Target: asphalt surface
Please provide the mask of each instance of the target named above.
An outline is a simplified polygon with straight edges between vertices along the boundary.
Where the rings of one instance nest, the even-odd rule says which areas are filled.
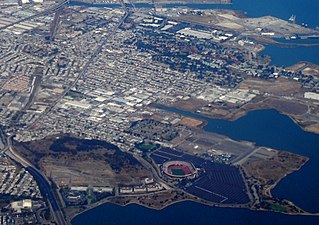
[[[53,189],[48,181],[44,175],[30,163],[23,158],[15,152],[12,146],[11,136],[7,138],[7,143],[8,147],[6,151],[6,155],[7,155],[15,161],[19,163],[33,176],[37,183],[40,189],[41,193],[48,203],[51,208],[51,214],[52,212],[54,218],[57,223],[57,225],[68,225],[68,223],[65,218],[56,198],[54,194],[56,190]]]
[[[31,19],[35,18],[39,16],[46,15],[60,9],[62,7],[67,4],[69,4],[69,0],[66,0],[54,6],[53,7],[38,13],[28,17],[22,19],[10,24],[6,25],[2,27],[0,27],[0,31],[12,26],[16,24],[18,24],[22,22],[27,21]]]
[[[51,186],[45,178],[35,169],[31,167],[27,167],[26,169],[34,178],[37,182],[39,186],[41,193],[47,200],[50,204],[51,205],[54,216],[58,225],[66,225],[68,224],[65,219],[63,214],[53,193],[56,191],[52,189]]]
[[[12,146],[12,142],[11,140],[12,136],[6,138],[7,149],[5,150],[7,155],[15,161],[21,164],[34,178],[37,182],[39,186],[41,193],[47,200],[49,204],[55,220],[58,225],[67,225],[69,224],[66,220],[56,198],[55,194],[54,194],[56,190],[53,189],[45,176],[29,162],[15,152]],[[116,31],[122,24],[128,16],[129,14],[128,10],[124,3],[124,8],[126,12],[118,25],[109,36],[102,41],[94,53],[86,64],[82,71],[74,83],[76,83],[78,79],[84,75],[89,66],[94,60],[101,51],[104,45],[110,37],[111,39]],[[51,8],[40,13],[16,22],[6,26],[0,28],[0,31],[6,28],[27,20],[31,19],[38,16],[53,12],[64,6],[66,4],[68,4],[69,0],[67,0]],[[60,100],[65,95],[72,85],[66,89],[64,93],[59,99]],[[30,96],[31,101],[34,96]],[[53,105],[50,109],[54,108],[54,103]]]

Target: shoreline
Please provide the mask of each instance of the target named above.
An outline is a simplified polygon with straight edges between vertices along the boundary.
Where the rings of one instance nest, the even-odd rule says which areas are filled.
[[[175,109],[194,114],[202,117],[206,117],[209,119],[219,119],[228,121],[233,122],[245,116],[249,113],[254,111],[265,110],[275,110],[282,115],[288,116],[294,123],[304,131],[307,132],[319,135],[319,133],[318,133],[314,131],[307,130],[307,127],[301,126],[298,122],[294,117],[299,115],[295,115],[288,113],[283,112],[274,107],[268,107],[270,108],[264,107],[258,107],[246,110],[245,108],[242,112],[237,112],[233,113],[230,117],[226,116],[215,116],[208,113],[197,112],[199,111],[197,110],[186,110],[180,107],[172,105],[168,105],[153,103],[155,104],[151,104],[151,107],[157,108],[162,110],[166,110],[161,107],[164,107],[175,108]],[[204,129],[204,127],[208,124],[208,120],[197,119],[203,122],[202,123],[198,128]],[[185,116],[179,113],[175,112],[173,112],[181,115],[184,117],[192,117],[190,116]]]
[[[128,5],[134,4],[136,8],[151,8],[155,6],[165,7],[166,6],[171,7],[173,6],[177,8],[179,7],[183,7],[193,5],[233,5],[232,1],[224,3],[204,2],[194,2],[180,1],[176,0],[178,1],[161,1],[153,3],[150,3],[146,1],[145,2],[141,1],[141,2],[124,3]],[[74,1],[70,0],[70,4],[81,6],[81,5],[94,7],[95,6],[104,7],[102,6],[109,7],[121,7],[121,4],[117,3],[101,3],[86,1]]]
[[[188,199],[178,200],[167,204],[162,206],[163,207],[153,207],[149,206],[136,202],[131,202],[124,204],[125,205],[115,203],[110,201],[109,197],[108,199],[103,200],[100,202],[96,204],[89,206],[85,209],[83,211],[72,214],[71,217],[67,218],[71,223],[72,225],[72,220],[73,220],[78,216],[87,212],[97,207],[101,206],[105,204],[112,204],[124,207],[131,205],[136,205],[149,209],[153,210],[160,211],[175,204],[181,203],[184,202],[191,202],[204,205],[209,207],[224,208],[238,209],[239,208],[257,212],[271,212],[278,213],[291,216],[318,216],[319,218],[319,212],[317,213],[304,212],[302,213],[292,213],[273,211],[275,210],[258,209],[250,207],[241,206],[237,206],[233,205],[234,206],[206,202],[202,202],[205,200],[198,199],[200,200]],[[292,202],[288,201],[289,203],[293,204]]]
[[[288,215],[314,216],[319,216],[319,212],[317,213],[311,213],[306,211],[301,208],[304,212],[300,213],[284,212],[280,212],[272,210],[263,209],[259,209],[247,206],[224,205],[222,204],[206,202],[205,200],[199,199],[198,200],[192,199],[185,199],[174,201],[160,207],[154,207],[145,205],[138,202],[129,202],[123,205],[112,202],[111,200],[115,196],[112,196],[85,208],[83,211],[71,213],[67,220],[72,221],[76,217],[90,210],[107,203],[115,204],[124,207],[129,205],[134,204],[147,208],[154,210],[161,210],[174,204],[187,201],[195,202],[196,203],[206,205],[210,207],[229,208],[243,208],[248,209],[252,211],[256,211],[275,212]],[[272,197],[272,191],[278,183],[291,173],[298,171],[309,161],[309,157],[305,163],[295,170],[288,173],[265,190],[269,193]],[[248,110],[243,113],[238,114],[234,114],[231,118],[217,118],[222,119],[230,121],[236,120],[248,114],[249,112],[257,110],[265,110],[265,108],[253,108],[255,109]],[[295,120],[291,114],[287,114],[280,111],[274,108],[272,108],[280,113],[280,114],[288,116],[297,126],[306,131],[304,127],[300,126],[296,120]],[[191,112],[200,116],[217,119],[215,117],[206,115],[206,114],[199,113],[195,111],[189,111],[181,109],[186,112]],[[202,129],[209,123],[205,120],[201,120],[203,123],[197,127]],[[292,202],[286,199],[286,201],[299,208]],[[163,105],[155,104],[155,105],[160,106],[167,106]],[[152,107],[156,107],[153,104]],[[192,117],[190,116],[184,116],[187,117]],[[179,109],[176,106],[175,108]],[[160,108],[158,109],[165,110]],[[173,106],[168,106],[171,107]]]
[[[290,173],[286,173],[282,178],[278,180],[273,184],[269,186],[269,187],[265,189],[265,192],[269,194],[270,197],[274,197],[272,195],[272,191],[278,184],[278,183],[290,174],[291,174],[298,171],[303,168],[310,159],[308,156],[304,164],[300,166],[295,170],[291,171]],[[304,211],[307,213],[309,212]]]

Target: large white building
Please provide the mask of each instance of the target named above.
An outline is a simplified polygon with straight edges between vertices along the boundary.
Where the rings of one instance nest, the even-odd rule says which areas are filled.
[[[306,92],[304,95],[304,96],[306,99],[319,100],[319,94],[317,93],[310,92]]]

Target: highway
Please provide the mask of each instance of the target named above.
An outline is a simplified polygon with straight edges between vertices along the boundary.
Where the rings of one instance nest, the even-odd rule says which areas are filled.
[[[40,12],[28,17],[22,19],[7,25],[0,27],[0,31],[12,26],[16,24],[30,20],[39,16],[46,15],[50,13],[55,12],[57,10],[58,10],[65,5],[69,4],[69,0],[65,0],[60,3],[46,10]]]
[[[170,190],[171,189],[175,187],[171,186],[160,177],[159,174],[160,172],[155,169],[151,164],[141,157],[136,155],[133,155],[133,157],[139,161],[145,168],[151,171],[154,177],[154,181],[155,180],[161,184],[166,190]]]
[[[49,181],[46,176],[33,165],[13,150],[12,141],[12,137],[15,135],[11,135],[4,139],[4,148],[2,152],[15,161],[20,164],[34,177],[38,184],[42,195],[46,198],[51,210],[51,212],[57,224],[58,225],[67,225],[69,224],[66,220],[60,207],[55,195],[55,190],[51,186]],[[61,96],[38,118],[35,122],[36,122],[46,114],[52,110],[53,108],[67,93],[78,81],[82,77],[86,74],[89,67],[96,57],[100,54],[102,50],[104,45],[113,37],[118,28],[122,25],[129,15],[129,11],[127,7],[123,4],[124,9],[125,13],[116,27],[110,32],[108,36],[102,39],[102,40],[90,58],[85,64],[82,70],[71,85],[65,89]],[[43,15],[54,12],[70,2],[66,0],[51,8],[34,15],[15,22],[0,28],[0,31],[5,29],[16,24],[26,21],[38,16]],[[31,104],[36,92],[36,87],[34,87],[34,91],[31,95],[29,100]]]
[[[6,148],[7,150],[7,144],[5,135],[1,126],[0,127],[0,154],[5,151]]]
[[[60,21],[60,18],[61,10],[57,10],[59,11],[55,12],[54,19],[51,24],[50,29],[50,38],[49,36],[50,41],[53,41],[57,32]]]
[[[120,27],[130,14],[128,9],[129,8],[125,7],[125,13],[119,22],[116,27],[113,28],[112,32],[110,32],[108,36],[103,38],[102,40],[90,58],[84,65],[82,70],[79,74],[74,80],[63,92],[46,110],[46,111],[41,114],[33,123],[28,126],[28,129],[32,127],[35,123],[40,120],[51,111],[54,107],[60,100],[64,98],[64,97],[70,90],[79,80],[81,78],[86,74],[89,67],[94,61],[94,60],[101,52],[106,42],[112,38],[119,27]]]
[[[26,170],[34,177],[38,184],[42,194],[43,195],[46,197],[50,205],[50,207],[53,213],[53,215],[58,225],[66,225],[68,224],[65,219],[61,209],[60,208],[56,198],[54,194],[53,193],[57,190],[53,190],[48,182],[40,172],[36,169],[32,167],[27,167]]]
[[[39,186],[42,195],[46,198],[49,205],[54,218],[58,225],[68,225],[68,222],[66,221],[62,211],[54,194],[55,190],[52,189],[50,184],[46,177],[36,168],[30,163],[15,152],[12,145],[12,136],[8,136],[6,140],[8,148],[7,146],[5,153],[5,154],[15,161],[23,166],[34,178],[37,182]]]
[[[33,165],[15,152],[12,145],[12,135],[5,139],[5,144],[4,142],[5,149],[2,151],[8,156],[15,161],[20,164],[34,177],[38,184],[42,195],[46,198],[49,205],[54,218],[58,225],[69,225],[65,218],[56,198],[54,194],[56,190],[52,190],[49,180]],[[106,42],[112,38],[117,30],[123,23],[129,15],[128,9],[125,6],[125,12],[126,12],[118,24],[107,37],[104,38],[98,46],[87,62],[84,66],[81,72],[71,85],[65,89],[61,96],[51,105],[47,111],[40,116],[40,118],[44,115],[51,111],[54,106],[62,99],[71,88],[71,87],[77,83],[79,79],[85,75],[89,67],[96,57],[101,53],[102,49]],[[38,16],[53,12],[59,9],[66,4],[68,4],[69,0],[67,0],[49,9],[32,16],[0,28],[2,30],[19,23],[33,18]],[[33,93],[30,97],[29,101],[32,102],[35,95]],[[36,88],[33,89],[36,90]]]
[[[12,125],[20,124],[19,123],[19,121],[24,112],[26,112],[32,106],[34,98],[40,86],[42,77],[39,75],[33,75],[31,79],[32,81],[33,79],[33,83],[31,86],[30,95],[28,101],[25,106],[12,117]]]

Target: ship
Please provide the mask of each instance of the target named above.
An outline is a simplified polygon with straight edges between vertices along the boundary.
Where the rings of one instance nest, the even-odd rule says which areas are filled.
[[[296,16],[294,15],[293,15],[289,18],[289,22],[295,24],[296,20]]]

